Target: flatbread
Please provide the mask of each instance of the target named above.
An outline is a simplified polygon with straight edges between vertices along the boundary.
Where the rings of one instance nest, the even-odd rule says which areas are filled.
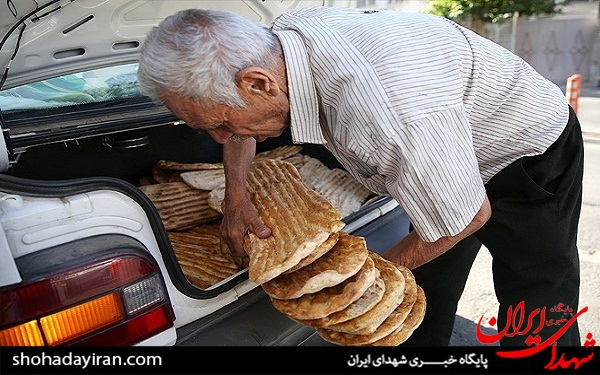
[[[249,279],[258,284],[262,284],[278,276],[296,265],[330,237],[331,233],[340,231],[345,225],[341,219],[341,215],[328,201],[304,184],[296,168],[291,164],[280,160],[270,159],[261,159],[251,163],[248,173],[247,182],[248,193],[262,220],[272,231],[271,236],[261,239],[251,232],[245,236],[243,246],[249,257]]]
[[[339,232],[331,233],[328,239],[317,247],[314,251],[302,259],[297,265],[293,267],[289,270],[283,273],[286,274],[293,272],[310,264],[332,249],[337,242],[339,238]]]
[[[402,265],[394,264],[402,273],[404,277],[405,281],[404,296],[401,304],[396,310],[398,314],[404,314],[403,320],[409,314],[412,308],[418,297],[418,286],[415,277],[410,269]],[[357,331],[356,333],[360,334],[362,331]]]
[[[221,214],[215,211],[208,206],[208,192],[195,189],[183,182],[173,182],[169,183],[164,183],[140,186],[138,187],[153,203],[166,230],[183,230],[218,219],[222,218]]]
[[[273,306],[281,312],[295,320],[318,319],[338,311],[342,310],[361,297],[368,288],[374,283],[378,276],[378,272],[371,257],[369,257],[359,272],[338,285],[323,289],[318,292],[311,294],[307,294],[295,299],[281,300],[270,297]]]
[[[405,342],[420,325],[422,323],[426,310],[426,297],[423,289],[419,286],[417,286],[417,298],[410,312],[400,327],[390,334],[374,342],[370,343],[370,346],[397,346]]]
[[[398,345],[410,336],[418,324],[422,321],[425,308],[424,304],[425,300],[423,290],[417,285],[413,273],[406,267],[401,265],[393,264],[403,275],[405,280],[404,295],[402,301],[390,314],[386,319],[373,330],[371,326],[352,332],[340,332],[321,327],[317,328],[317,333],[325,340],[339,345],[352,346],[393,345]],[[408,318],[412,312],[412,319]],[[381,262],[377,265],[381,266]]]
[[[197,170],[184,172],[180,173],[180,178],[186,183],[192,187],[201,190],[206,190],[208,191],[219,188],[225,188],[225,176],[224,169],[208,169],[206,170]]]
[[[229,277],[238,272],[237,266],[231,257],[226,254],[220,254],[211,248],[203,248],[197,245],[172,240],[171,244],[179,264],[186,278],[194,285],[202,289],[205,289]]]
[[[223,169],[224,167],[223,163],[193,162],[177,162],[177,161],[161,159],[162,160],[157,161],[154,168],[163,170],[164,171],[184,172],[188,171],[205,170]],[[299,153],[302,149],[302,146],[296,145],[284,145],[273,149],[257,153],[255,158],[270,158],[279,159],[292,157]]]
[[[374,307],[383,297],[385,290],[385,283],[381,277],[378,277],[374,283],[370,286],[360,298],[344,309],[319,319],[305,320],[298,321],[299,323],[310,326],[317,327],[325,327],[352,319],[363,314]]]
[[[394,264],[402,273],[405,279],[404,296],[400,305],[394,310],[394,314],[396,315],[396,319],[403,321],[411,310],[413,305],[417,298],[417,286],[415,278],[411,271],[407,267],[395,264]],[[369,334],[373,332],[373,326],[369,326],[362,329],[352,332],[353,334],[364,335]]]
[[[308,160],[312,159],[312,157],[304,154],[299,153],[288,157],[281,159],[292,164],[298,169],[300,169]]]
[[[359,210],[362,203],[373,193],[365,187],[351,176],[348,172],[338,168],[331,169],[322,163],[319,159],[311,158],[304,163],[299,169],[299,172],[306,184],[313,188],[317,192],[324,197],[345,217]]]
[[[210,190],[209,194],[208,203],[211,208],[216,211],[222,214],[224,214],[223,207],[223,202],[225,195],[225,186],[223,186]]]
[[[374,252],[370,251],[369,255],[373,260],[381,275],[385,283],[385,292],[383,297],[374,307],[363,314],[347,321],[328,326],[328,330],[344,333],[355,333],[359,331],[363,334],[369,334],[374,332],[377,328],[403,301],[405,285],[405,279],[401,271],[393,263]]]
[[[358,272],[362,267],[369,255],[364,237],[355,236],[342,232],[337,242],[332,249],[310,264],[294,272],[281,275],[263,284],[262,287],[269,296],[279,299],[291,299],[298,298],[306,294],[315,293],[325,288],[334,286],[342,282]]]
[[[346,346],[363,346],[368,345],[387,336],[399,328],[403,323],[406,317],[403,311],[397,311],[401,307],[399,306],[394,310],[393,310],[383,322],[378,326],[376,330],[369,334],[347,333],[333,331],[326,328],[316,328],[317,332],[323,339],[336,344]]]
[[[283,159],[291,157],[297,154],[302,150],[302,146],[298,145],[284,145],[275,148],[271,150],[268,150],[260,152],[255,155],[255,160],[266,159]]]
[[[210,233],[202,233],[191,230],[198,227],[195,227],[188,230],[179,232],[173,231],[166,232],[171,243],[175,242],[185,244],[196,247],[200,251],[210,253],[221,254],[220,245],[220,236]]]
[[[163,169],[156,166],[152,168],[152,176],[153,180],[157,183],[179,182],[183,182],[183,180],[180,176],[180,172],[171,170]]]
[[[224,168],[223,163],[212,163],[192,162],[188,163],[178,162],[170,160],[166,160],[162,159],[155,164],[155,168],[166,170],[182,172],[187,171],[199,170],[214,169],[220,169]]]
[[[190,228],[183,233],[190,233],[188,234],[207,236],[212,236],[216,237],[220,239],[220,225],[221,223],[220,220],[212,223],[207,223]]]

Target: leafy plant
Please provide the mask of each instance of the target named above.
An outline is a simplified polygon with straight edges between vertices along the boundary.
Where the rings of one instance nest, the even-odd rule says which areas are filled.
[[[428,0],[423,11],[445,17],[459,22],[468,21],[480,28],[487,22],[497,23],[511,17],[516,13],[522,16],[529,16],[545,14],[549,15],[560,13],[563,5],[568,4],[571,0],[479,0]]]

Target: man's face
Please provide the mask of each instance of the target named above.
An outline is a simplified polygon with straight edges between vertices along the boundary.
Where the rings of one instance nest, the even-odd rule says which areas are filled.
[[[190,128],[206,131],[216,142],[223,144],[229,141],[233,141],[247,137],[252,137],[260,142],[271,137],[278,137],[289,124],[289,109],[287,102],[283,103],[254,96],[246,97],[247,106],[239,109],[226,106],[213,104],[209,105],[200,105],[190,98],[172,94],[162,96],[163,103],[180,119],[186,122]]]

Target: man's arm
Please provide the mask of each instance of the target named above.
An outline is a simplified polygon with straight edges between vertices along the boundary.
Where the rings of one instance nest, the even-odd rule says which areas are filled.
[[[398,264],[403,265],[411,269],[416,268],[438,257],[450,249],[457,243],[463,239],[474,233],[484,225],[489,219],[491,215],[491,208],[489,200],[486,194],[481,207],[473,219],[461,233],[451,237],[443,237],[434,242],[426,242],[421,239],[415,231],[410,232],[407,236],[384,253],[384,257]]]
[[[247,191],[246,180],[249,167],[255,155],[256,149],[256,141],[252,138],[248,138],[242,141],[234,142],[226,142],[223,146],[223,161],[226,180],[224,204],[224,214],[221,226],[221,249],[225,252],[230,252],[240,267],[246,267],[248,259],[242,245],[244,236],[250,230],[260,238],[268,237],[272,232],[260,218],[256,209],[250,199]]]

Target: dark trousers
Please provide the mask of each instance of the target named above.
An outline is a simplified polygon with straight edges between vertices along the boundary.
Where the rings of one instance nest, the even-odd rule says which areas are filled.
[[[476,234],[465,239],[441,256],[413,271],[417,282],[424,289],[427,299],[427,310],[423,322],[402,346],[447,346],[451,336],[458,302],[462,294],[473,262],[482,244],[486,246],[493,258],[492,270],[494,286],[499,305],[497,328],[501,331],[506,327],[508,311],[509,325],[522,317],[524,320],[518,335],[511,326],[500,341],[502,346],[529,346],[526,340],[540,325],[541,311],[544,310],[546,324],[537,334],[543,342],[555,333],[578,312],[580,273],[577,245],[577,236],[582,196],[583,156],[583,144],[579,122],[572,109],[568,125],[554,144],[542,155],[521,158],[502,170],[485,185],[492,208],[492,217]],[[577,320],[557,341],[558,345],[581,346]],[[533,317],[531,330],[526,331],[529,315],[537,309],[541,309]],[[484,317],[484,323],[491,317]]]

